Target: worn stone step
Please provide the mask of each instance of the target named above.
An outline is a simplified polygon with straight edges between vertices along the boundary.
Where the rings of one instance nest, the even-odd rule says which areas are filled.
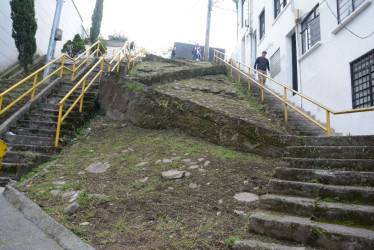
[[[18,135],[11,135],[7,134],[4,137],[4,141],[5,139],[6,143],[17,144],[38,145],[42,146],[45,145],[52,145],[54,141],[53,138],[47,137],[34,136]]]
[[[373,226],[374,224],[374,207],[372,206],[328,202],[307,198],[277,195],[271,195],[267,194],[260,197],[260,208],[264,210],[279,212],[305,217],[338,222],[350,222],[362,225]]]
[[[41,153],[51,155],[60,151],[60,149],[53,146],[54,145],[48,146],[39,146],[35,145],[17,144],[9,144],[11,143],[7,144],[9,150],[16,151],[25,151]]]
[[[59,111],[59,105],[57,104],[42,103],[38,106],[42,109],[56,110]],[[92,102],[88,102],[84,101],[83,106],[83,112],[91,112],[93,108],[94,104]],[[70,108],[72,106],[70,105],[64,104],[63,109],[64,112]],[[79,103],[73,108],[72,112],[74,111],[78,111],[79,109]]]
[[[5,156],[3,158],[3,163],[30,163],[32,162],[38,165],[50,160],[50,156],[48,155],[41,154],[37,153],[14,152],[10,151],[11,152],[7,152]]]
[[[360,228],[349,227],[340,225],[316,222],[314,222],[307,218],[291,216],[282,214],[276,214],[269,212],[258,212],[251,215],[250,220],[250,230],[256,233],[283,240],[295,241],[316,247],[331,249],[374,249],[374,231]]]
[[[307,136],[302,138],[302,142],[304,145],[311,146],[374,146],[374,136],[342,136],[320,137],[309,137]]]
[[[275,178],[284,180],[304,182],[310,182],[326,184],[341,185],[351,185],[370,186],[374,186],[374,172],[352,171],[339,171],[323,170],[309,169],[287,168],[276,168]]]
[[[374,204],[374,187],[341,186],[327,185],[316,183],[299,182],[282,180],[272,179],[269,183],[268,193],[275,194],[297,196],[311,198],[317,198],[324,199],[328,198],[337,201],[365,203],[366,204]]]
[[[49,130],[37,128],[29,128],[15,127],[10,130],[15,134],[19,135],[34,136],[39,136],[46,137],[55,138],[56,132],[56,127],[53,129]],[[68,133],[70,132],[62,129],[63,134],[65,134],[69,135],[73,132]]]
[[[237,250],[306,250],[306,248],[304,247],[295,247],[287,245],[282,245],[273,243],[269,243],[256,240],[235,240],[234,245],[233,244],[232,249]]]
[[[25,120],[33,121],[34,122],[49,122],[53,123],[53,122],[57,123],[58,119],[58,116],[56,115],[48,115],[46,114],[42,115],[38,115],[32,114],[34,115],[29,115],[25,116]],[[66,118],[64,121],[69,122],[82,122],[84,118],[84,116],[82,115],[74,116],[74,114],[70,113]],[[75,113],[76,115],[76,112]]]
[[[283,160],[289,163],[290,167],[301,168],[326,169],[354,170],[357,171],[367,171],[374,172],[374,159],[326,159],[320,158],[322,159],[310,158],[302,158],[284,157]]]
[[[59,113],[59,110],[49,109],[41,109],[41,108],[39,109],[31,110],[30,113],[30,115],[39,115],[53,116],[58,117]],[[87,115],[83,112],[80,112],[77,110],[70,112],[69,116],[77,117],[81,117],[81,116],[85,117]]]
[[[290,146],[292,147],[287,147],[285,156],[289,157],[302,158],[328,158],[349,159],[374,159],[374,146],[337,146],[339,147],[331,146]]]
[[[12,174],[12,179],[18,180],[24,175],[30,172],[34,167],[38,165],[39,164],[33,163],[28,163],[30,164],[23,163],[25,164],[15,163],[8,163],[4,162],[3,164],[2,162],[2,169],[4,165],[4,176],[10,177],[10,174]]]
[[[18,125],[25,128],[35,129],[52,130],[56,130],[57,126],[57,122],[41,122],[26,120],[22,120],[18,122]],[[74,130],[82,124],[74,123],[68,123],[64,121],[61,125],[61,129],[66,130]]]

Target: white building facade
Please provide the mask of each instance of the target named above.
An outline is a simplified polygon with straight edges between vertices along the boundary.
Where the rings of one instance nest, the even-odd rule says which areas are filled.
[[[18,52],[15,46],[14,40],[12,37],[12,20],[10,15],[11,11],[10,4],[10,0],[0,0],[0,73],[18,62]],[[56,0],[35,0],[35,17],[38,25],[36,34],[37,54],[39,55],[43,55],[47,54],[48,47],[54,15],[56,7]],[[82,38],[85,38],[85,32],[82,25],[83,21],[73,0],[65,0],[63,5],[59,27],[63,32],[62,42],[61,40],[56,43],[55,56],[60,55],[63,44],[68,40],[72,40],[75,34],[80,34]]]
[[[374,106],[374,5],[371,0],[234,0],[237,4],[238,10],[237,35],[237,47],[232,57],[252,67],[256,58],[264,50],[268,52],[267,57],[270,61],[271,77],[334,111],[341,111],[365,108]],[[331,126],[337,133],[357,135],[374,134],[374,111],[347,114],[331,115]],[[310,112],[319,122],[326,123],[326,114],[325,110],[299,97],[288,93],[288,99],[304,110]],[[279,93],[283,93],[283,89],[270,82],[268,86]]]

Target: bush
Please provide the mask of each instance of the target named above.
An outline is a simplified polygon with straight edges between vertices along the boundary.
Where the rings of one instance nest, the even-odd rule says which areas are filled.
[[[63,45],[63,49],[61,50],[63,53],[67,53],[69,56],[73,58],[81,53],[85,51],[85,43],[83,39],[81,38],[79,34],[76,34],[73,40],[74,41],[69,40]]]
[[[109,40],[113,40],[125,42],[128,41],[128,38],[124,35],[121,33],[115,33],[111,35],[108,35]]]

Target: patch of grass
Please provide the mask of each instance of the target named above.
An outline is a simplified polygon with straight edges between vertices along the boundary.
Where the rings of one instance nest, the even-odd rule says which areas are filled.
[[[64,192],[69,191],[71,189],[76,189],[74,188],[78,185],[75,183],[71,183],[67,184],[63,186],[62,185],[61,191]]]
[[[230,237],[226,240],[226,245],[227,243],[228,247],[232,247],[237,239],[237,238],[232,236]]]
[[[75,225],[71,225],[70,228],[70,230],[74,232],[75,233],[80,233],[84,230],[80,227]]]
[[[50,163],[47,163],[43,164],[33,169],[34,170],[28,173],[22,177],[21,178],[18,182],[18,184],[21,184],[27,180],[31,179],[35,174],[41,171],[45,168],[49,166]]]
[[[77,202],[80,206],[87,207],[90,205],[90,200],[91,200],[88,196],[88,192],[85,190],[83,190],[79,195],[77,201]]]
[[[321,180],[317,178],[315,179],[310,180],[311,183],[321,183]]]
[[[123,218],[121,218],[118,222],[113,225],[114,228],[117,229],[122,232],[128,232],[129,230],[127,226],[126,225],[126,220],[123,216]]]
[[[133,90],[137,92],[143,92],[145,91],[144,86],[139,84],[135,82],[129,82],[131,83],[127,83],[126,86],[128,88]]]
[[[132,187],[136,189],[140,189],[143,185],[143,183],[139,182],[134,182],[130,185],[132,185]]]
[[[107,230],[100,232],[96,231],[95,234],[98,236],[96,237],[102,238],[106,238],[109,234],[110,232]]]

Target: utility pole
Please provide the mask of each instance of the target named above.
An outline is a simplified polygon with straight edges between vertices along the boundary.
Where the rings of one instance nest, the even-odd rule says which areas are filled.
[[[50,38],[47,55],[46,58],[46,63],[44,64],[47,64],[53,60],[55,51],[56,43],[55,36],[57,28],[58,30],[60,20],[63,2],[63,0],[55,0],[57,1],[55,13],[53,22],[52,27]],[[50,74],[51,68],[50,66],[44,70],[43,79],[47,77]]]
[[[208,8],[207,15],[206,32],[205,42],[204,51],[204,59],[205,61],[209,61],[209,47],[210,29],[211,18],[212,4],[212,0],[208,0]]]

